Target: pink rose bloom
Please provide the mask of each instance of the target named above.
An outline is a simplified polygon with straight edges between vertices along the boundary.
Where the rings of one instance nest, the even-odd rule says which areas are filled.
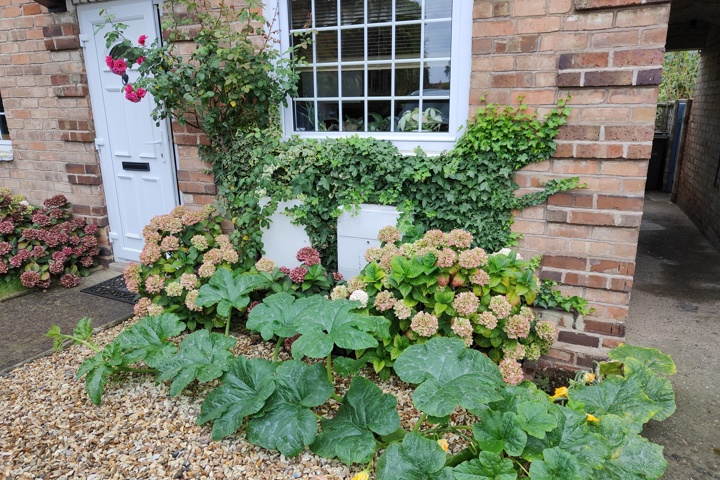
[[[144,62],[145,58],[144,56],[141,56],[137,58],[136,62],[139,66],[140,65]]]
[[[112,56],[108,55],[105,60],[106,64],[108,67],[108,68],[112,69],[114,65],[114,60]]]
[[[135,92],[130,92],[132,93],[126,93],[125,96],[126,99],[133,103],[139,103],[141,99]]]
[[[146,94],[146,89],[142,88],[138,88],[136,92],[137,96],[142,99]]]
[[[146,40],[148,37],[149,36],[142,34],[138,39],[138,41],[139,45],[144,46],[145,46]]]
[[[126,94],[129,94],[133,92],[133,88],[131,84],[127,84],[124,89]]]
[[[110,67],[112,73],[116,74],[121,76],[124,75],[127,69],[127,65],[124,59],[118,59],[116,60],[115,60],[112,67]]]

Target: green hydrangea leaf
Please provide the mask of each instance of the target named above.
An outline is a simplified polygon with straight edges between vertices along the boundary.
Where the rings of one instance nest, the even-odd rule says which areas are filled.
[[[247,359],[240,355],[233,360],[228,371],[223,374],[221,378],[222,384],[208,394],[201,407],[201,414],[196,421],[199,426],[213,419],[212,440],[219,440],[235,432],[242,424],[245,418],[258,412],[265,406],[265,402],[275,390],[276,386],[273,376],[278,365],[263,359]]]
[[[452,469],[444,467],[447,456],[437,442],[414,433],[406,435],[401,443],[392,443],[379,458],[376,467],[376,480],[453,480]]]
[[[250,442],[268,449],[277,449],[285,456],[292,457],[298,454],[315,440],[318,428],[315,416],[310,408],[323,404],[334,393],[334,387],[327,379],[325,369],[321,363],[310,365],[294,360],[290,360],[280,365],[275,372],[276,390],[266,402],[258,417],[251,420],[247,427],[247,437]]]
[[[251,311],[246,325],[248,329],[260,332],[264,340],[269,341],[276,335],[283,338],[288,338],[298,333],[298,320],[306,309],[315,309],[318,297],[308,297],[298,300],[292,295],[288,293],[278,293],[265,298],[261,304],[255,306]]]
[[[373,432],[379,435],[388,435],[396,431],[400,426],[400,418],[396,409],[397,401],[395,397],[390,394],[383,394],[382,390],[376,384],[362,377],[355,377],[335,418],[322,420],[323,431],[311,447],[312,451],[327,458],[337,457],[344,463],[367,463],[375,453],[376,444]]]
[[[529,469],[530,477],[534,480],[555,480],[559,479],[566,480],[583,480],[586,478],[581,472],[581,468],[576,458],[571,454],[558,447],[553,447],[543,451],[543,459],[533,461]]]
[[[568,396],[572,401],[582,403],[586,411],[598,417],[608,414],[614,414],[623,418],[638,429],[658,412],[654,402],[643,391],[639,376],[631,376],[627,378],[619,376],[610,376],[598,384],[585,387],[570,389]]]
[[[633,376],[638,379],[642,386],[642,390],[654,403],[655,407],[652,419],[659,421],[669,418],[676,410],[675,396],[671,382],[666,378],[657,375],[655,371],[647,367],[640,361],[633,358],[627,358],[625,361],[625,374],[627,378]]]
[[[234,276],[232,271],[220,267],[210,279],[208,283],[204,285],[200,288],[196,302],[197,306],[209,307],[217,304],[217,313],[225,318],[230,315],[232,308],[239,310],[244,309],[249,304],[250,300],[249,294],[260,287],[269,285],[267,280],[263,275],[244,273]]]
[[[504,451],[511,456],[517,456],[521,455],[527,442],[527,435],[521,427],[516,414],[509,412],[500,413],[488,409],[480,418],[480,422],[476,423],[473,427],[473,436],[477,441],[481,450],[499,454]]]
[[[644,347],[632,346],[624,344],[608,352],[608,355],[611,359],[624,362],[629,358],[635,359],[657,374],[672,375],[676,373],[676,367],[670,355],[664,354],[657,349]]]
[[[590,477],[593,471],[605,462],[610,454],[610,448],[603,436],[595,432],[588,426],[586,414],[563,407],[554,405],[548,412],[554,417],[559,427],[547,433],[544,439],[539,439],[535,437],[528,437],[528,444],[522,456],[529,460],[543,460],[545,450],[556,447],[572,455],[577,459],[583,476]]]
[[[372,333],[378,330],[379,325],[385,325],[385,330],[389,325],[389,321],[383,317],[374,317],[359,313],[351,312],[357,307],[357,303],[345,299],[331,300],[320,297],[315,297],[315,309],[305,311],[298,318],[298,331],[302,334],[292,345],[292,354],[295,359],[305,356],[312,358],[325,358],[335,346],[351,350],[358,350],[376,347],[379,343]]]
[[[186,326],[175,314],[164,313],[156,317],[146,317],[119,334],[114,341],[125,351],[125,362],[130,363],[144,361],[150,368],[155,368],[160,361],[172,355],[177,351],[177,347],[167,339],[177,336],[185,330]]]
[[[478,458],[462,463],[453,469],[453,473],[455,480],[516,480],[518,477],[511,460],[507,458],[503,458],[496,453],[485,451],[479,453]]]
[[[93,356],[85,360],[80,366],[76,375],[76,380],[85,375],[85,383],[87,393],[93,404],[100,405],[105,386],[110,376],[116,372],[115,368],[123,363],[122,349],[115,343],[110,343],[104,349]]]
[[[479,351],[467,349],[462,339],[436,337],[423,344],[409,346],[395,361],[394,368],[398,376],[404,381],[419,385],[413,395],[413,402],[418,409],[432,416],[439,417],[450,415],[458,405],[468,409],[478,408],[489,402],[502,400],[500,389],[505,388],[499,369],[491,360]]]
[[[541,439],[545,437],[546,433],[557,427],[557,423],[554,418],[548,412],[549,403],[545,402],[540,403],[528,402],[524,402],[517,405],[517,421],[521,428],[530,435]]]
[[[219,377],[230,368],[230,363],[233,357],[229,350],[235,345],[236,340],[218,333],[212,333],[203,329],[189,334],[181,341],[178,352],[174,356],[161,360],[157,366],[159,372],[158,381],[173,380],[170,389],[170,395],[176,396],[195,379],[202,383]]]

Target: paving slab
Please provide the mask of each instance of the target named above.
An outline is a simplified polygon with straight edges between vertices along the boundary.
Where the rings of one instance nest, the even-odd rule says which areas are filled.
[[[25,363],[37,357],[51,353],[53,341],[44,335],[52,325],[59,325],[63,332],[71,333],[80,318],[91,317],[93,328],[106,328],[132,317],[133,305],[81,292],[85,288],[117,276],[119,272],[106,269],[100,269],[83,278],[78,286],[67,290],[61,286],[55,286],[46,291],[36,291],[0,302],[0,375],[20,364]]]
[[[720,371],[720,254],[677,206],[669,201],[669,195],[651,194],[646,196],[638,248],[637,263],[627,326],[627,343],[657,348],[673,357],[679,371],[671,379],[676,395],[677,409],[673,416],[662,422],[651,421],[645,428],[643,435],[652,441],[665,447],[664,454],[669,466],[662,480],[697,480],[720,479],[720,383],[717,379]]]

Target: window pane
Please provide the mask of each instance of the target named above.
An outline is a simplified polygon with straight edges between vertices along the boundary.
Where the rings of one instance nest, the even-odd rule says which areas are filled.
[[[364,102],[358,101],[354,102],[343,102],[343,114],[342,131],[355,132],[360,131],[364,131]]]
[[[298,97],[315,97],[314,86],[315,82],[314,82],[312,70],[304,69],[300,72],[300,77],[298,87]]]
[[[341,48],[342,54],[341,61],[364,61],[364,29],[359,29],[341,30]]]
[[[342,25],[360,25],[364,24],[364,0],[342,0],[341,5],[341,21]]]
[[[447,109],[448,100],[440,101],[424,100],[421,111],[418,101],[401,101],[396,103],[397,121],[396,130],[401,132],[420,131],[431,132],[448,131],[447,117],[443,112]]]
[[[367,33],[368,36],[367,43],[368,60],[381,60],[385,59],[390,60],[392,57],[392,27],[376,27],[374,28],[368,28]]]
[[[450,61],[443,61],[439,62],[426,62],[424,69],[423,90],[432,89],[447,90],[447,92],[437,94],[441,95],[449,95],[450,83]],[[422,94],[426,95],[427,91]]]
[[[349,71],[343,70],[341,74],[342,82],[342,97],[360,97],[364,96],[364,70],[353,70]]]
[[[391,91],[392,71],[390,65],[380,66],[368,65],[368,96],[391,96]]]
[[[334,30],[332,31],[321,31],[316,33],[316,45],[315,45],[317,57],[317,62],[338,62],[337,38],[338,32]]]
[[[425,19],[446,18],[450,18],[452,10],[452,0],[425,0]]]
[[[396,0],[396,21],[421,20],[421,9],[420,0]]]
[[[451,35],[452,31],[450,22],[439,22],[437,23],[427,23],[425,26],[425,33],[424,52],[425,58],[449,57],[451,54]]]
[[[314,125],[315,123],[315,115],[314,102],[294,101],[295,109],[294,122],[296,131],[315,131]]]
[[[293,46],[298,46],[298,48],[295,55],[299,58],[301,58],[308,63],[312,63],[314,60],[313,53],[312,38],[312,34],[309,33],[305,34],[297,34],[291,36],[291,42]]]
[[[338,97],[338,73],[336,69],[330,70],[317,70],[317,97]]]
[[[420,58],[420,54],[422,42],[421,37],[421,24],[413,24],[411,25],[402,25],[396,27],[395,50],[395,59],[412,58]]]
[[[318,113],[319,119],[318,131],[335,131],[339,130],[339,123],[338,119],[339,113],[339,109],[338,102],[318,102]]]
[[[388,101],[370,101],[368,104],[368,112],[367,131],[372,132],[390,131],[390,126],[392,121],[391,112],[391,103]]]
[[[392,2],[389,0],[369,0],[367,11],[369,24],[377,23],[392,22]]]
[[[337,26],[337,4],[335,0],[331,1],[323,0],[315,0],[315,27],[320,27]]]
[[[311,28],[312,15],[311,4],[311,0],[288,0],[288,10],[289,8],[292,29]]]
[[[420,71],[419,64],[396,64],[395,85],[395,96],[419,95],[420,83]]]

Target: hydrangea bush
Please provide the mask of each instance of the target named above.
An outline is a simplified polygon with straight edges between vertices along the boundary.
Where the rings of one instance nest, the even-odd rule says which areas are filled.
[[[429,230],[416,242],[400,243],[401,233],[393,227],[384,227],[379,234],[381,246],[366,250],[365,259],[369,262],[359,276],[349,279],[346,285],[336,287],[331,294],[332,298],[367,299],[367,311],[374,315],[381,315],[391,321],[392,338],[373,351],[362,352],[380,374],[410,345],[423,343],[436,336],[460,337],[467,346],[482,349],[499,366],[507,383],[516,384],[523,380],[521,360],[536,360],[547,351],[557,338],[557,326],[551,321],[537,321],[531,307],[539,287],[531,263],[523,260],[514,251],[505,250],[489,255],[481,248],[471,248],[473,237],[466,231],[457,229],[447,233],[437,230]]]
[[[231,269],[239,262],[239,255],[229,237],[222,232],[221,224],[223,217],[215,214],[214,206],[208,206],[203,210],[195,211],[179,205],[171,213],[154,217],[143,231],[145,245],[140,255],[140,263],[128,264],[124,273],[127,289],[141,296],[135,307],[135,317],[155,316],[167,312],[174,313],[185,322],[190,330],[194,330],[198,323],[210,328],[224,324],[224,320],[216,318],[215,307],[203,308],[196,305],[200,287],[208,282],[218,269]]]
[[[92,224],[88,225],[83,218],[72,218],[71,205],[63,195],[57,195],[45,200],[42,207],[30,205],[22,195],[16,195],[9,189],[0,187],[0,278],[8,280],[19,276],[22,285],[28,288],[48,288],[55,277],[66,288],[77,286],[81,276],[86,276],[100,252],[98,245],[98,227]]]

